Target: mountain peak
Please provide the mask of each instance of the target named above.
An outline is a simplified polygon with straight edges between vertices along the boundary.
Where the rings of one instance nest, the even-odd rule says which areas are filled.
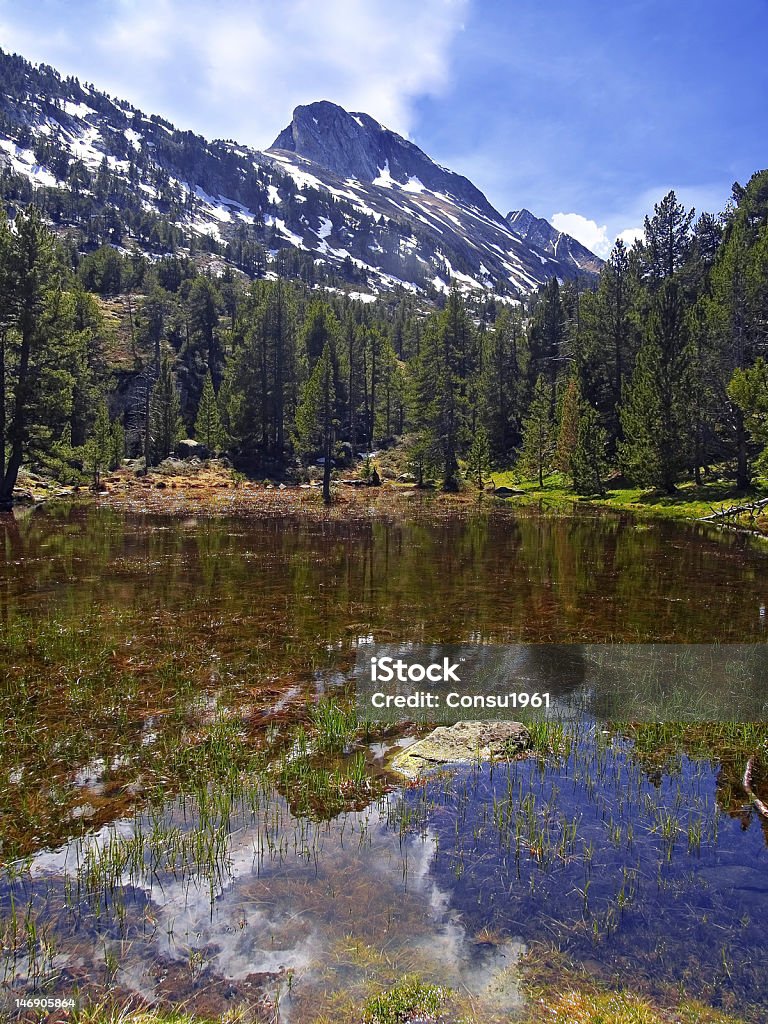
[[[364,112],[350,112],[330,101],[322,100],[295,108],[291,122],[277,137],[268,151],[281,151],[293,153],[315,163],[343,179],[352,179],[367,184],[381,183],[412,187],[416,183],[430,190],[468,203],[496,221],[503,223],[503,218],[490,204],[482,192],[466,178],[436,164],[418,146],[382,125]]]
[[[277,137],[270,148],[291,152],[310,160],[343,177],[352,177],[363,182],[371,182],[380,174],[377,159],[382,137],[387,130],[368,115],[351,113],[327,99],[295,107],[291,122]]]
[[[557,229],[544,218],[537,217],[526,208],[508,212],[505,219],[508,225],[517,236],[560,260],[573,263],[581,270],[597,274],[602,266],[603,261],[573,237]]]

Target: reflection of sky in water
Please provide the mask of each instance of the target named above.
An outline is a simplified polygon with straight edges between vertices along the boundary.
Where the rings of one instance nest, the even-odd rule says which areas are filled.
[[[768,1008],[758,965],[768,956],[768,890],[766,837],[757,817],[730,817],[718,809],[718,783],[725,784],[710,764],[681,757],[679,771],[654,776],[644,773],[628,755],[628,745],[618,742],[611,750],[582,745],[562,765],[532,761],[462,772],[449,788],[433,782],[429,823],[439,849],[430,866],[430,875],[450,897],[449,909],[459,913],[468,932],[488,926],[530,941],[554,942],[574,958],[602,965],[606,978],[617,970],[627,984],[644,975],[653,984],[684,982],[689,991],[728,991]],[[557,851],[566,825],[577,821],[577,841]],[[405,791],[403,801],[414,806],[424,795],[416,790]],[[511,816],[509,831],[497,823]]]
[[[74,911],[64,909],[63,878],[95,855],[109,859],[111,842],[119,847],[158,828],[153,850],[163,852],[167,833],[194,838],[197,823],[191,801],[169,804],[162,818],[104,827],[81,843],[38,854],[14,891],[19,907],[31,897],[39,914],[55,925],[59,966],[80,964],[88,978],[103,978],[105,948],[118,958],[117,984],[138,994],[181,1001],[243,985],[255,976],[282,992],[281,1019],[307,1021],[321,1008],[323,993],[344,992],[361,1001],[368,993],[367,980],[382,986],[406,971],[480,998],[481,1020],[505,1019],[520,1002],[513,970],[523,943],[555,943],[578,962],[632,986],[642,979],[656,989],[675,983],[716,1002],[727,993],[766,1008],[759,967],[768,954],[768,891],[765,835],[755,818],[730,817],[719,809],[729,792],[724,770],[681,756],[676,771],[643,770],[625,741],[599,742],[588,736],[562,761],[529,760],[469,770],[391,795],[361,812],[349,812],[327,823],[294,818],[282,796],[261,792],[254,812],[248,803],[227,821],[220,872],[209,877],[152,863],[146,846],[140,872],[118,879],[127,905],[122,923],[115,919],[115,902],[99,915],[83,901]],[[566,828],[576,833],[560,846]],[[8,892],[0,894],[7,915]]]
[[[361,988],[384,964],[389,972],[416,971],[427,979],[479,997],[490,1008],[509,1011],[521,1001],[515,981],[504,974],[516,963],[522,946],[509,937],[494,944],[473,941],[451,903],[451,896],[432,874],[437,842],[430,828],[403,838],[387,824],[392,808],[387,799],[363,812],[348,813],[329,823],[297,822],[278,798],[260,821],[233,822],[225,878],[219,882],[165,874],[140,880],[125,874],[122,881],[125,894],[146,891],[149,903],[140,898],[129,901],[127,917],[131,940],[123,956],[114,927],[91,916],[69,938],[61,937],[60,950],[88,967],[93,977],[102,977],[105,942],[119,958],[118,984],[148,998],[156,996],[157,963],[189,966],[196,951],[202,958],[195,968],[220,986],[259,973],[283,974],[281,1019],[303,1020],[309,1007],[316,1008],[319,991]],[[60,889],[63,870],[73,873],[88,847],[104,851],[112,838],[131,839],[134,829],[126,822],[99,831],[78,848],[74,845],[36,855],[29,870],[38,892]],[[265,851],[267,818],[281,823],[271,834],[272,853]],[[182,810],[177,806],[168,812],[167,825],[182,826]],[[293,972],[290,994],[285,985],[285,971]]]

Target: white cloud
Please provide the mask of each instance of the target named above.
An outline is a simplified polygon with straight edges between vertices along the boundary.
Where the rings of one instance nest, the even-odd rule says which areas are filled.
[[[598,256],[604,257],[609,254],[611,247],[611,241],[608,235],[606,225],[599,226],[595,221],[576,213],[566,213],[558,212],[551,216],[550,221],[557,230],[567,233],[587,247]]]
[[[325,0],[324,4],[311,0],[223,0],[119,0],[115,4],[46,5],[48,24],[39,24],[7,0],[0,0],[5,48],[15,48],[31,59],[49,63],[136,105],[210,137],[228,137],[265,147],[288,122],[295,105],[329,98],[350,109],[365,111],[395,130],[407,135],[412,126],[414,100],[425,95],[438,95],[448,86],[451,43],[460,31],[470,0],[366,0]]]
[[[625,245],[628,249],[631,248],[635,241],[644,237],[644,230],[642,227],[626,228],[618,234],[617,238],[624,242]]]

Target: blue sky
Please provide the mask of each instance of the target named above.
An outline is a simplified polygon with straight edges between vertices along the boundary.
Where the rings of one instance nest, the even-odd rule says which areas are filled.
[[[721,0],[489,0],[171,0],[0,0],[0,46],[56,67],[209,137],[230,137],[262,148],[270,144],[297,104],[325,98],[368,113],[417,142],[432,158],[470,177],[502,213],[525,205],[604,254],[619,233],[631,237],[655,202],[671,187],[688,206],[716,211],[723,207],[733,183],[768,165],[768,0],[744,0],[728,6]]]

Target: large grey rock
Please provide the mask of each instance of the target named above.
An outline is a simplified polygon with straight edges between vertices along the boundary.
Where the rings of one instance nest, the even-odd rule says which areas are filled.
[[[435,729],[427,736],[398,753],[389,765],[392,769],[409,778],[414,778],[430,770],[446,764],[464,764],[495,759],[507,759],[529,748],[531,743],[530,733],[522,723],[510,721],[491,722],[485,721],[463,721],[450,726],[442,726]]]
[[[187,459],[196,458],[203,460],[209,458],[210,454],[209,449],[203,444],[193,439],[183,439],[178,442],[176,448],[176,455],[182,459]]]

